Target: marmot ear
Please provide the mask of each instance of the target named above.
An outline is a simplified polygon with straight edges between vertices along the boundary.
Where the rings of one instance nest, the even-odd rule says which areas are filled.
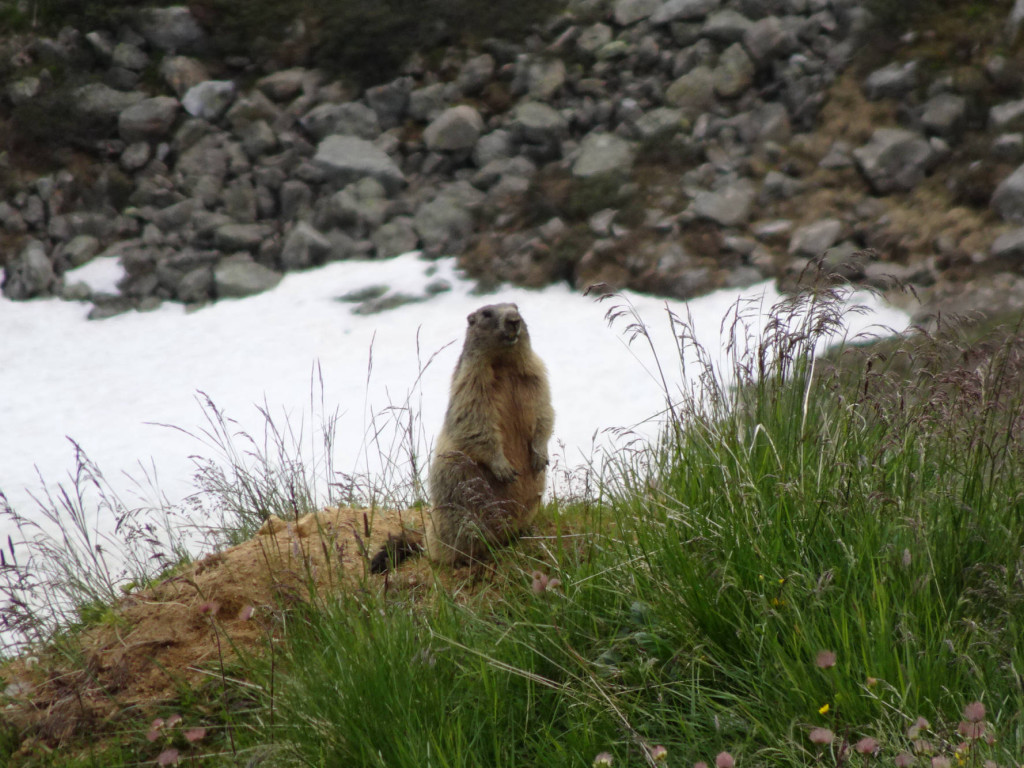
[[[467,321],[468,325],[473,325],[476,321],[477,317],[477,313],[478,312],[474,311],[467,316]]]

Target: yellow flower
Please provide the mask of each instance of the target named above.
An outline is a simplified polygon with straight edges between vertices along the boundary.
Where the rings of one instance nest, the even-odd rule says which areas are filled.
[[[830,709],[830,707],[829,703],[825,703],[822,707],[819,708],[819,714],[824,715],[828,713]]]

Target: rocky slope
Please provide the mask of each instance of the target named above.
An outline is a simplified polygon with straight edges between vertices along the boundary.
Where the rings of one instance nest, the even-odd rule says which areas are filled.
[[[417,248],[431,255],[455,253],[486,288],[505,280],[535,286],[565,279],[581,289],[596,281],[680,298],[775,277],[790,285],[810,261],[825,254],[825,267],[850,279],[885,287],[891,275],[912,285],[926,304],[919,312],[1024,309],[1024,99],[1024,60],[1015,41],[1024,3],[992,3],[974,16],[938,15],[897,39],[857,0],[577,0],[524,40],[486,40],[476,49],[452,47],[433,65],[413,54],[399,77],[361,90],[310,66],[275,67],[265,62],[211,60],[207,32],[186,7],[141,10],[118,31],[65,28],[58,36],[7,40],[10,76],[3,90],[4,126],[34,127],[65,166],[54,172],[34,173],[15,150],[4,157],[8,188],[0,204],[4,296],[18,300],[50,295],[92,303],[95,318],[171,300],[193,305],[267,290],[287,271],[355,257],[385,258]],[[126,274],[116,295],[95,293],[74,278],[73,269],[101,256],[118,256]],[[370,296],[358,298],[360,312],[380,309]]]

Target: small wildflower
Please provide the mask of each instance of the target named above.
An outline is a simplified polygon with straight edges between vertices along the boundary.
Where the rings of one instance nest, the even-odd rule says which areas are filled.
[[[206,729],[202,727],[197,727],[186,730],[183,735],[190,744],[201,740],[206,736]]]
[[[716,768],[734,768],[735,764],[735,759],[728,751],[722,751],[716,757],[715,762]]]
[[[960,735],[968,739],[980,739],[985,735],[986,727],[985,722],[974,722],[960,721],[957,731]]]
[[[992,760],[986,760],[983,764],[983,768],[999,768],[998,764]]]
[[[874,688],[878,683],[878,679],[874,677],[868,676],[866,679],[866,684],[868,688]]]
[[[932,768],[952,768],[952,764],[948,758],[943,756],[937,756],[932,758],[931,763]]]
[[[650,749],[650,757],[656,762],[662,762],[667,760],[668,752],[667,748],[661,745],[659,745]]]
[[[864,737],[857,742],[854,747],[855,751],[861,754],[873,754],[877,752],[879,748],[877,740],[871,737]]]
[[[817,655],[815,663],[820,669],[828,669],[834,667],[836,663],[836,654],[829,650],[822,650]]]
[[[783,607],[787,604],[785,600],[775,597],[771,601],[771,605],[774,607]]]
[[[253,614],[254,610],[254,606],[250,605],[246,605],[241,608],[238,614],[238,620],[245,622],[250,620]]]
[[[966,705],[963,714],[965,720],[976,723],[984,720],[986,713],[983,703],[979,701],[976,701]]]
[[[210,600],[200,604],[197,611],[202,614],[216,615],[220,608],[220,604],[216,601]]]
[[[914,724],[909,727],[907,731],[907,737],[911,739],[917,739],[921,732],[930,728],[930,723],[924,717],[918,717]]]
[[[910,567],[912,560],[911,553],[909,549],[905,548],[902,554],[902,563],[904,567]]]
[[[693,768],[709,768],[708,764],[706,762],[700,761],[694,764]],[[761,578],[763,579],[763,575]]]
[[[934,745],[929,741],[925,739],[917,739],[912,744],[913,750],[919,754],[932,754],[935,750]]]
[[[809,734],[809,738],[812,743],[819,744],[830,744],[834,738],[833,732],[827,728],[816,727],[812,729]]]
[[[561,584],[560,580],[556,578],[550,580],[546,575],[539,571],[534,571],[532,575],[533,576],[532,589],[535,594],[542,594],[549,588],[553,589]]]
[[[164,751],[155,759],[158,766],[166,766],[178,764],[179,753],[177,749],[171,748]]]
[[[612,766],[614,760],[610,752],[601,752],[596,755],[592,764],[595,768],[608,767]]]
[[[167,720],[166,725],[168,728],[173,727],[182,721],[182,716],[176,713],[170,716]]]
[[[819,714],[823,715],[827,714],[830,710],[830,706],[827,702],[819,708]]]
[[[907,752],[902,752],[894,758],[894,763],[897,768],[908,768],[913,765],[915,758]]]

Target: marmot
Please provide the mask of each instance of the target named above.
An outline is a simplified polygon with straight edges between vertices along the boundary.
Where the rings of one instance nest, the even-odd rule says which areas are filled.
[[[428,556],[435,561],[457,564],[481,558],[493,547],[506,545],[522,533],[534,518],[545,484],[549,440],[554,420],[546,368],[531,346],[528,331],[515,304],[505,303],[481,307],[469,315],[465,342],[452,378],[449,403],[429,473],[431,513],[426,525],[425,546]],[[380,573],[422,547],[423,536],[411,531],[390,538],[371,562],[371,572]]]

